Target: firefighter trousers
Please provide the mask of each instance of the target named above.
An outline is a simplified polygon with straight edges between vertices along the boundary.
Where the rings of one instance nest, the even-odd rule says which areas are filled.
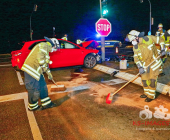
[[[35,109],[39,107],[38,104],[39,97],[41,100],[42,106],[43,106],[47,105],[51,103],[51,99],[48,96],[48,91],[46,83],[43,75],[41,73],[40,80],[38,81],[31,76],[25,72],[24,71],[25,81],[25,86],[28,92],[28,99],[29,105],[28,103],[28,108],[31,110]]]
[[[143,85],[144,93],[148,98],[155,99],[156,92],[157,80],[159,73],[159,69],[157,69],[154,71],[150,68],[149,67],[148,71],[141,75],[141,77]]]

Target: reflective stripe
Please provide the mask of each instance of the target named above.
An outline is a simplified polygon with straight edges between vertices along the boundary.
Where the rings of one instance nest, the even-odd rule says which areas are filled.
[[[151,65],[152,70],[154,71],[161,66],[162,62],[163,61],[159,60],[159,63],[154,64],[153,67]]]
[[[151,49],[153,45],[154,44],[152,44],[148,46],[148,49],[151,50]]]
[[[157,36],[157,45],[159,42],[159,36]]]
[[[41,68],[41,66],[39,66],[37,70],[38,73]]]
[[[38,108],[38,105],[32,108],[28,106],[29,109],[32,110]]]
[[[43,99],[41,99],[41,102],[44,102],[50,99],[51,98],[47,97]]]
[[[155,94],[154,94],[147,92],[147,94],[152,96],[155,97]]]
[[[136,63],[136,64],[140,64],[141,67],[142,65],[143,64],[139,61],[137,62]]]
[[[153,65],[150,67],[152,68],[156,67],[161,61],[160,59],[158,62],[157,62]]]
[[[47,51],[43,49],[39,48],[41,49],[38,49],[47,54]]]
[[[28,68],[32,71],[39,76],[41,75],[34,69],[28,65],[26,64],[23,65]]]
[[[138,53],[138,55],[143,55],[140,53]]]
[[[45,106],[51,103],[51,100],[48,101],[44,103],[42,103],[42,106]]]
[[[32,107],[37,105],[38,104],[38,100],[35,104],[30,104],[29,102],[29,106]]]
[[[147,68],[145,65],[145,61],[143,64],[143,68]]]
[[[35,79],[39,81],[40,77],[40,76],[35,75],[34,73],[25,67],[22,67],[21,69],[29,74],[31,74]]]
[[[153,58],[157,63],[158,61],[154,55],[153,54]]]
[[[40,65],[44,64],[45,62],[45,60],[41,60],[41,61],[38,60]]]
[[[136,54],[133,56],[136,57],[138,55]]]
[[[155,90],[153,90],[149,89],[149,92],[155,92]]]
[[[51,57],[47,55],[46,54],[46,58],[49,59]]]

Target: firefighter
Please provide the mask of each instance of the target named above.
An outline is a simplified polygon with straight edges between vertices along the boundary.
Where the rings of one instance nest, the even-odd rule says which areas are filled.
[[[60,39],[67,40],[68,40],[67,37],[69,35],[65,34],[64,37],[63,37]]]
[[[165,35],[165,47],[167,52],[167,56],[170,52],[169,53],[170,41],[170,29],[168,30],[167,31]]]
[[[130,43],[131,41],[133,45],[134,57],[134,61],[136,64],[139,70],[139,72],[141,75],[142,82],[143,84],[144,94],[139,97],[143,98],[147,98],[145,100],[145,102],[151,102],[154,98],[155,100],[155,94],[157,82],[157,78],[159,74],[159,70],[162,63],[161,59],[160,58],[156,60],[155,60],[159,55],[156,47],[153,41],[153,40],[157,40],[155,36],[144,36],[144,32],[141,32],[141,33],[135,30],[131,30],[133,31],[130,31],[126,38]],[[149,65],[154,59],[155,61],[152,65],[147,68],[148,64]],[[165,51],[163,50],[159,53],[161,53],[161,55],[165,55]]]
[[[80,43],[84,42],[79,39],[77,39],[76,43],[78,44],[82,44]]]
[[[167,51],[166,44],[165,45],[165,40],[160,36],[160,32],[158,31],[157,30],[156,36],[156,40],[155,44],[157,48],[158,54],[160,54],[161,50],[164,49],[166,50],[164,51]],[[165,61],[166,63],[167,55],[166,55],[162,57],[161,58],[162,62],[163,62],[161,66],[159,76],[163,76],[166,74],[163,72],[163,68]],[[166,36],[166,31],[165,34]],[[163,46],[164,44],[164,48]]]
[[[163,29],[163,25],[164,24],[160,23],[158,25],[158,31],[156,33],[156,37],[158,32],[159,32],[161,37],[164,39],[165,42],[165,32],[167,31]]]
[[[58,40],[54,38],[50,39],[47,37],[43,37],[45,38],[47,42],[41,42],[34,46],[34,47],[29,54],[26,59],[21,69],[22,70],[24,71],[25,81],[25,85],[28,92],[28,110],[33,111],[37,110],[41,110],[54,107],[57,105],[51,101],[50,97],[48,97],[48,91],[47,87],[43,73],[45,73],[48,75],[48,79],[52,80],[53,77],[47,65],[52,63],[52,61],[50,61],[49,52],[51,52],[55,51],[57,45],[59,45],[59,44]],[[41,105],[42,106],[38,105],[38,101],[39,97],[41,100]]]

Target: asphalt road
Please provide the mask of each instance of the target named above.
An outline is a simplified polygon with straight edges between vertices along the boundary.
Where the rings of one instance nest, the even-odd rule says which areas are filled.
[[[17,79],[19,74],[24,81],[23,72],[17,74],[11,66],[1,66],[0,71],[1,78],[0,79],[0,125],[1,123],[0,132],[0,139],[16,140],[20,139],[24,139],[28,140],[33,139],[40,139],[39,137],[45,140],[166,140],[170,139],[169,133],[170,129],[169,125],[170,121],[168,114],[170,114],[170,111],[164,111],[167,113],[160,114],[157,112],[158,115],[163,115],[162,119],[156,118],[154,112],[156,111],[155,107],[159,108],[161,104],[165,108],[170,110],[170,98],[164,95],[160,95],[153,101],[149,103],[144,102],[144,99],[138,98],[143,92],[142,87],[131,83],[114,96],[112,104],[109,105],[105,103],[106,97],[109,92],[114,92],[127,82],[125,81],[111,76],[93,69],[88,69],[84,68],[80,69],[76,67],[72,67],[59,69],[52,69],[52,73],[55,81],[59,84],[64,84],[67,89],[72,89],[66,92],[54,93],[48,93],[54,103],[56,103],[57,107],[41,111],[37,111],[32,114],[32,119],[25,108],[26,104],[25,99],[26,90],[22,82]],[[141,115],[140,112],[144,110],[145,104],[149,107]],[[49,90],[52,82],[47,80],[45,75]],[[33,117],[35,117],[35,124],[31,123]],[[24,96],[20,98],[17,96],[23,96]]]

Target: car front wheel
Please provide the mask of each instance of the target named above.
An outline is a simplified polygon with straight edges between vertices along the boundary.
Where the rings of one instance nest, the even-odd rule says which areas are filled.
[[[90,54],[86,56],[84,60],[84,66],[87,68],[92,68],[96,65],[97,61],[95,56],[91,54]]]

